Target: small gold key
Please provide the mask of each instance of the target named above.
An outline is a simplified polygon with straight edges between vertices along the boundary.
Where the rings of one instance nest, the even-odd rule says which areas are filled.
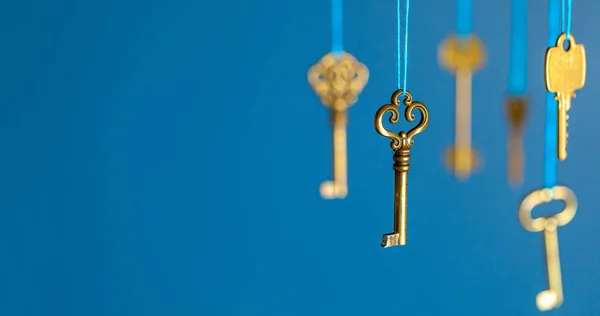
[[[422,132],[427,128],[429,120],[429,114],[426,106],[422,103],[417,101],[413,102],[412,95],[407,90],[404,94],[403,104],[405,105],[404,114],[405,119],[409,122],[413,122],[416,116],[412,113],[416,108],[421,114],[421,118],[418,124],[407,133],[403,131],[397,134],[386,129],[383,124],[384,115],[388,112],[392,113],[388,121],[393,124],[398,122],[400,117],[400,113],[398,109],[400,102],[399,98],[403,96],[403,90],[396,90],[391,97],[391,104],[387,104],[380,107],[375,116],[374,122],[376,131],[381,135],[392,140],[390,145],[394,152],[394,163],[393,168],[395,172],[394,205],[394,233],[383,234],[381,246],[385,248],[393,246],[402,245],[406,245],[407,203],[407,198],[408,172],[410,168],[410,152],[414,142],[413,137]]]
[[[568,49],[564,50],[564,46],[566,39],[566,34],[564,33],[559,36],[555,47],[551,47],[547,49],[545,59],[545,81],[547,90],[556,94],[555,98],[558,102],[557,133],[557,155],[559,160],[565,160],[567,156],[566,145],[567,147],[567,124],[568,116],[567,111],[569,111],[571,106],[571,98],[575,98],[575,91],[580,89],[585,85],[586,71],[586,58],[585,49],[582,44],[577,44],[573,36],[569,34]]]
[[[343,52],[339,58],[330,53],[326,55],[315,65],[311,67],[308,73],[308,80],[324,105],[330,109],[333,131],[333,181],[326,181],[321,184],[320,191],[322,197],[326,199],[345,198],[348,192],[347,183],[347,156],[346,139],[347,111],[350,106],[354,104],[368,81],[369,73],[368,69],[351,55]]]
[[[566,225],[574,218],[577,208],[577,200],[573,191],[566,187],[562,186],[557,186],[550,189],[545,189],[537,190],[529,194],[522,202],[519,209],[519,219],[523,227],[527,230],[533,232],[544,232],[544,238],[549,288],[539,293],[536,298],[536,305],[540,311],[546,311],[560,307],[564,299],[562,283],[557,228]],[[554,201],[555,200],[561,200],[565,202],[566,206],[560,213],[549,217],[541,217],[533,219],[530,214],[536,206]]]
[[[485,64],[485,51],[483,43],[473,34],[468,37],[463,39],[453,35],[443,42],[440,46],[438,52],[440,65],[456,75],[456,86],[455,145],[446,151],[445,160],[447,167],[454,172],[458,179],[465,179],[469,177],[473,170],[477,168],[479,164],[479,159],[477,154],[471,145],[472,74]]]
[[[529,105],[527,99],[520,97],[510,97],[506,103],[506,112],[509,123],[508,150],[508,175],[509,181],[515,185],[522,183],[523,177],[523,137],[524,127]]]

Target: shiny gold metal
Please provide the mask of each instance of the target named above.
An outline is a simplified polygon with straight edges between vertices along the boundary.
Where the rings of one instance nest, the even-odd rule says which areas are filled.
[[[445,161],[448,168],[453,171],[458,179],[465,179],[469,177],[473,170],[479,166],[479,160],[477,152],[471,147],[471,136],[472,74],[483,66],[486,58],[484,45],[475,35],[471,35],[467,38],[460,38],[453,35],[443,42],[438,49],[439,61],[440,65],[456,75],[456,102],[455,127],[456,129],[454,146],[447,150],[445,156]]]
[[[585,85],[586,71],[586,58],[585,49],[582,44],[577,44],[573,36],[569,34],[568,49],[564,48],[566,38],[566,34],[564,33],[559,36],[555,47],[551,47],[547,49],[545,59],[545,81],[547,90],[556,94],[555,98],[558,102],[557,151],[558,160],[565,160],[567,156],[566,145],[567,147],[567,124],[568,116],[567,111],[569,111],[571,106],[571,99],[575,97],[575,91],[580,89]]]
[[[326,199],[345,198],[348,192],[347,185],[347,156],[346,139],[347,109],[354,104],[368,81],[369,72],[365,65],[361,64],[351,55],[343,52],[339,57],[329,53],[322,58],[317,64],[311,67],[308,73],[308,80],[316,93],[320,97],[323,104],[330,109],[332,121],[333,133],[333,180],[323,182],[320,187],[321,196]]]
[[[509,123],[508,150],[508,177],[510,182],[514,185],[520,185],[523,180],[523,139],[524,127],[529,108],[528,99],[521,97],[510,97],[506,103],[506,112]]]
[[[537,190],[529,194],[522,202],[519,209],[519,219],[523,227],[527,230],[533,232],[544,232],[544,238],[547,267],[549,288],[539,293],[536,298],[536,305],[540,311],[546,311],[560,307],[564,299],[560,263],[557,228],[566,225],[574,218],[577,208],[577,200],[573,191],[566,187],[562,186],[556,186],[550,189],[543,189]],[[544,217],[532,218],[531,213],[536,206],[556,200],[561,200],[565,202],[565,208],[559,213],[549,217]]]
[[[408,172],[410,169],[410,150],[414,143],[413,137],[422,132],[427,128],[429,121],[429,114],[426,106],[422,103],[417,101],[413,102],[412,95],[408,91],[403,95],[403,90],[396,90],[391,97],[391,104],[387,104],[380,107],[375,116],[374,122],[376,131],[381,135],[392,140],[390,145],[394,152],[394,163],[393,168],[395,172],[394,207],[394,233],[383,234],[381,246],[385,248],[393,246],[402,245],[406,245],[407,203],[407,198]],[[398,109],[400,102],[399,98],[404,96],[403,103],[405,105],[404,114],[405,119],[409,122],[413,122],[416,118],[412,111],[416,109],[422,114],[419,123],[413,128],[407,132],[394,133],[386,129],[383,124],[384,115],[388,112],[392,114],[389,119],[390,123],[394,124],[398,122],[400,117],[400,113]]]

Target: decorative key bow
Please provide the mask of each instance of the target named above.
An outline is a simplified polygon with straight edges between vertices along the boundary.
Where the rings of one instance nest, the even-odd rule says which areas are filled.
[[[537,190],[529,194],[522,202],[519,209],[519,219],[523,227],[527,230],[533,232],[544,232],[544,238],[546,257],[549,288],[539,293],[536,298],[536,303],[539,310],[544,311],[557,308],[562,304],[564,298],[563,293],[562,281],[558,241],[557,228],[566,225],[574,218],[577,208],[577,200],[573,191],[566,187],[562,186],[556,186],[550,189],[545,189]],[[567,206],[559,213],[549,217],[541,217],[533,219],[531,215],[532,210],[538,206],[556,200],[563,200]]]
[[[394,232],[383,235],[381,246],[385,248],[393,246],[402,245],[406,245],[407,200],[407,178],[410,167],[410,150],[414,143],[413,137],[422,132],[427,128],[429,121],[429,114],[425,104],[418,102],[413,102],[412,96],[409,91],[405,91],[403,103],[405,105],[404,114],[405,119],[409,122],[413,122],[416,118],[412,111],[416,109],[421,113],[421,118],[418,124],[412,129],[407,132],[394,133],[386,129],[383,124],[383,118],[386,112],[391,112],[389,120],[392,124],[398,123],[400,116],[398,108],[400,104],[399,98],[403,95],[403,90],[396,90],[391,97],[391,103],[380,107],[375,116],[375,129],[379,134],[392,140],[390,145],[394,152],[394,163],[393,168],[395,172],[394,216]]]

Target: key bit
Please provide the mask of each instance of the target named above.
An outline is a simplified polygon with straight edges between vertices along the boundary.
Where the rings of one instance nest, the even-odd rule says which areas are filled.
[[[454,146],[447,149],[445,153],[445,164],[447,168],[453,171],[458,179],[462,180],[466,179],[470,176],[473,171],[479,168],[481,164],[479,156],[477,152],[473,148],[467,147],[458,147]]]

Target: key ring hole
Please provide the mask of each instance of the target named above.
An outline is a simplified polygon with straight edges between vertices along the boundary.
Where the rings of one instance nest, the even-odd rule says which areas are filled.
[[[566,202],[563,200],[552,200],[547,203],[540,204],[534,208],[531,212],[531,217],[535,219],[536,218],[548,218],[554,216],[559,213],[566,208]]]
[[[563,41],[562,46],[562,47],[565,51],[569,51],[571,47],[571,43],[570,42],[571,38],[568,39],[570,40],[567,40]]]

